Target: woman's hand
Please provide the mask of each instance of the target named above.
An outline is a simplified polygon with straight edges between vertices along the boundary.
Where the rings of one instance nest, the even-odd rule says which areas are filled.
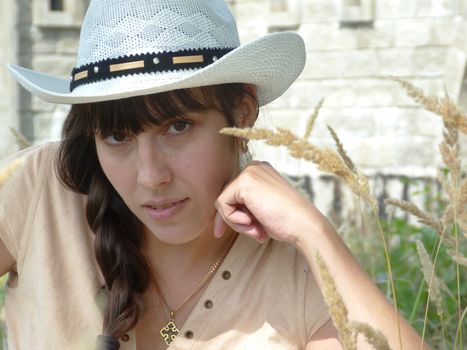
[[[214,228],[215,237],[221,237],[228,225],[235,231],[249,236],[259,241],[264,241],[268,237],[296,245],[301,235],[308,234],[315,225],[327,221],[316,208],[283,178],[271,165],[266,162],[253,161],[249,166],[244,169],[236,179],[229,183],[217,199],[215,205],[217,209]]]

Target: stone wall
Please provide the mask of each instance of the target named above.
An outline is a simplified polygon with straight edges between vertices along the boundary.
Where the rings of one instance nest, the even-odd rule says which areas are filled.
[[[283,97],[264,108],[266,123],[278,126],[291,128],[298,133],[303,133],[307,119],[320,99],[326,98],[312,138],[315,143],[332,146],[332,140],[326,129],[327,124],[334,127],[352,157],[358,165],[371,174],[379,172],[412,176],[433,175],[436,167],[440,165],[437,147],[441,137],[442,125],[440,118],[422,110],[419,106],[409,99],[397,84],[384,78],[390,75],[400,76],[412,82],[431,94],[440,95],[446,89],[453,99],[465,105],[460,99],[465,93],[463,83],[466,58],[466,38],[465,5],[463,1],[416,1],[388,0],[362,1],[296,0],[273,1],[237,0],[230,2],[238,18],[241,37],[247,41],[278,29],[272,22],[265,20],[272,11],[272,4],[282,2],[289,9],[283,12],[292,20],[279,29],[296,29],[305,39],[308,57],[306,66],[300,78]],[[314,167],[302,162],[292,162],[279,151],[272,161],[285,172],[297,174],[316,174]],[[258,151],[258,156],[271,155],[270,150],[262,147]],[[360,8],[354,6],[353,17],[349,15],[349,4],[360,4]],[[467,160],[467,148],[462,154]]]
[[[395,82],[385,79],[389,75],[397,75],[412,82],[431,94],[440,95],[446,89],[453,99],[467,109],[467,82],[465,78],[467,43],[467,1],[456,0],[228,0],[236,17],[242,42],[247,42],[274,31],[294,30],[302,35],[306,43],[308,59],[303,74],[284,96],[262,109],[259,125],[287,127],[300,134],[304,131],[307,120],[320,99],[324,98],[324,104],[310,140],[319,145],[333,147],[333,142],[326,128],[327,124],[333,126],[356,164],[373,178],[375,183],[391,184],[390,188],[378,188],[379,193],[389,192],[400,198],[412,193],[399,176],[430,182],[440,164],[437,146],[441,139],[442,125],[440,118],[426,111],[409,99]],[[0,45],[0,62],[13,61],[21,65],[67,78],[75,62],[75,54],[78,42],[78,29],[87,0],[64,0],[64,12],[54,12],[47,8],[49,0],[2,0],[0,7],[1,13],[12,13],[1,22]],[[58,138],[67,107],[48,104],[34,98],[14,84],[2,65],[0,72],[0,91],[4,98],[0,102],[0,118],[2,125],[17,126],[34,144]],[[291,159],[284,149],[273,149],[260,143],[251,143],[257,158],[268,160],[281,171],[294,177],[302,177],[308,193],[315,193],[314,198],[326,213],[351,206],[339,204],[335,182],[319,175],[315,167],[307,162]],[[10,153],[15,149],[14,140],[4,126],[0,131],[0,157]],[[463,160],[467,162],[467,147],[463,148]],[[389,181],[378,181],[382,176]],[[466,144],[464,136],[461,143]]]
[[[0,13],[5,14],[0,22],[0,122],[2,126],[0,129],[0,158],[15,151],[16,147],[14,138],[7,126],[19,128],[19,119],[17,113],[17,99],[16,97],[18,88],[16,83],[10,74],[8,74],[6,66],[7,63],[16,61],[17,45],[17,39],[15,30],[17,14],[17,2],[14,0],[2,0],[0,3]]]
[[[388,197],[402,198],[413,201],[429,211],[433,203],[431,198],[441,196],[441,190],[433,179],[441,163],[438,148],[442,133],[442,123],[439,117],[424,110],[410,99],[396,83],[385,78],[392,75],[401,77],[424,89],[429,94],[442,95],[445,89],[458,104],[467,110],[467,94],[464,75],[466,60],[466,1],[427,1],[379,0],[340,1],[318,0],[234,0],[231,5],[237,17],[242,39],[248,41],[276,30],[297,30],[305,40],[308,58],[303,74],[284,96],[263,109],[261,125],[290,128],[298,134],[303,134],[308,119],[320,99],[324,97],[324,103],[310,141],[319,145],[333,147],[333,141],[326,127],[328,123],[336,130],[349,154],[358,166],[371,177],[372,188],[377,194],[381,207],[381,216],[385,213],[383,198]],[[357,202],[347,188],[332,178],[320,175],[314,166],[308,162],[290,158],[285,149],[274,149],[254,142],[256,157],[268,160],[280,170],[295,177],[317,206],[336,222],[353,216]],[[467,160],[467,147],[463,147],[462,156],[465,164]],[[461,135],[461,144],[467,146],[466,137]]]

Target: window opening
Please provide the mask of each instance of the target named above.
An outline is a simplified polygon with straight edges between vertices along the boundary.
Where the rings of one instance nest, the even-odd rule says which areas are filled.
[[[53,11],[64,11],[64,0],[49,0],[50,2],[50,10]]]

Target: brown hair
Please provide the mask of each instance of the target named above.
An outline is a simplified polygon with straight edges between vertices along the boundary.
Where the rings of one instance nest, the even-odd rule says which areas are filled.
[[[102,171],[97,157],[94,136],[96,132],[106,135],[120,131],[135,135],[153,125],[158,125],[177,118],[187,111],[198,111],[213,108],[219,110],[225,117],[230,127],[235,125],[233,112],[243,96],[248,93],[242,84],[227,84],[171,91],[158,94],[134,97],[112,101],[73,105],[63,127],[62,140],[57,159],[57,173],[62,182],[75,192],[88,195],[86,206],[86,216],[89,226],[95,234],[95,254],[110,294],[104,316],[103,333],[117,339],[135,326],[144,312],[143,293],[148,287],[151,281],[150,269],[141,251],[143,242],[142,223],[134,216],[114,189]]]

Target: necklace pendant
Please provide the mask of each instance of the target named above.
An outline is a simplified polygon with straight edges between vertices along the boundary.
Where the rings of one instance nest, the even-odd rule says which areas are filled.
[[[177,327],[173,318],[171,318],[168,322],[160,331],[160,333],[166,344],[169,345],[174,341],[176,336],[179,334],[179,330]]]

